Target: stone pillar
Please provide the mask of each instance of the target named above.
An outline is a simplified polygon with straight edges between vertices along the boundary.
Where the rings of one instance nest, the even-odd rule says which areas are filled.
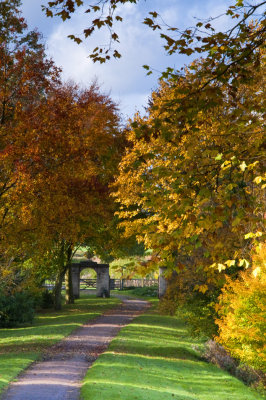
[[[72,267],[72,276],[73,294],[75,299],[79,298],[80,296],[80,271],[79,267]]]
[[[167,281],[164,276],[164,274],[167,268],[165,267],[160,267],[159,270],[159,284],[158,297],[160,298],[164,296],[167,288]]]
[[[110,297],[110,281],[109,270],[109,266],[110,265],[106,264],[103,266],[94,268],[97,273],[97,286],[96,297]]]

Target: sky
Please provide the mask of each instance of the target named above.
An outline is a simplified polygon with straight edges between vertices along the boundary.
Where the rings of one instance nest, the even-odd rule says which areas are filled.
[[[46,46],[46,52],[48,56],[53,58],[57,66],[63,67],[63,77],[65,81],[71,80],[85,87],[97,78],[103,92],[109,94],[119,107],[124,119],[132,118],[135,112],[145,113],[145,107],[152,91],[158,87],[158,78],[161,72],[168,66],[178,68],[191,61],[187,56],[177,55],[167,56],[163,48],[163,42],[160,38],[158,33],[153,31],[141,22],[148,16],[149,11],[157,11],[168,25],[181,28],[194,26],[198,18],[205,18],[220,15],[232,1],[226,0],[221,1],[211,0],[140,0],[138,4],[128,4],[120,8],[120,14],[123,18],[123,23],[117,23],[116,30],[120,38],[118,49],[123,57],[118,60],[112,60],[104,64],[94,63],[88,57],[89,53],[99,44],[107,43],[106,33],[101,31],[78,46],[66,36],[70,34],[80,34],[88,25],[88,16],[82,7],[72,16],[71,20],[63,22],[58,18],[47,18],[41,8],[41,4],[47,4],[47,0],[22,0],[22,13],[31,29],[37,29],[43,36]],[[225,18],[221,18],[215,22],[217,29],[224,30],[228,22]],[[143,67],[144,64],[148,65],[157,71],[148,77]],[[92,0],[85,0],[90,5]]]

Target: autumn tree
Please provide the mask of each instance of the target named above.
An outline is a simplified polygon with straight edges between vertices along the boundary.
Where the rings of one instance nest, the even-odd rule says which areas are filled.
[[[30,257],[48,264],[56,263],[58,294],[61,290],[62,281],[70,263],[74,247],[89,238],[94,243],[103,243],[100,239],[101,229],[111,221],[113,214],[114,202],[109,196],[109,184],[112,179],[121,156],[123,139],[118,127],[119,119],[116,107],[109,97],[101,93],[95,83],[88,90],[80,90],[77,86],[63,85],[51,89],[43,99],[24,108],[17,109],[14,128],[9,137],[10,144],[1,155],[6,168],[16,181],[13,192],[9,192],[9,200],[14,211],[6,228],[5,233],[25,258]]]
[[[21,15],[19,8],[22,3],[18,0],[2,1],[0,5],[0,112],[0,143],[2,155],[0,162],[0,210],[1,232],[3,231],[7,216],[11,211],[12,206],[8,200],[8,192],[12,190],[16,186],[17,178],[5,165],[3,161],[4,154],[12,143],[12,133],[15,128],[16,122],[14,117],[19,109],[24,109],[25,113],[27,108],[41,99],[45,94],[52,82],[56,84],[59,79],[58,70],[54,65],[52,61],[45,58],[44,47],[40,40],[40,35],[36,32],[29,32],[25,21]],[[1,236],[1,253],[4,254],[6,243],[3,236]]]
[[[187,295],[195,290],[207,295],[216,292],[216,299],[224,282],[224,272],[237,275],[237,268],[249,267],[253,239],[262,240],[264,203],[263,199],[264,143],[263,118],[264,112],[264,95],[262,90],[265,73],[265,66],[260,53],[261,60],[256,72],[251,66],[246,72],[250,79],[245,83],[239,84],[237,91],[232,90],[231,82],[214,82],[202,91],[198,92],[197,88],[204,83],[205,60],[194,62],[186,71],[186,76],[177,80],[173,78],[161,82],[160,88],[152,95],[148,115],[143,118],[136,115],[128,132],[128,139],[131,144],[120,165],[120,175],[117,181],[116,197],[121,206],[119,214],[127,235],[136,234],[138,239],[145,243],[146,248],[152,248],[159,264],[177,272],[189,268],[191,280],[185,275]],[[198,93],[193,108],[187,93]]]
[[[250,231],[253,219],[260,231],[261,214],[254,211],[262,200],[259,194],[263,171],[263,125],[264,101],[261,86],[264,76],[264,65],[255,73],[250,70],[250,84],[240,86],[237,93],[232,93],[227,85],[216,85],[198,96],[198,103],[205,103],[205,112],[199,112],[197,102],[194,109],[186,108],[186,93],[197,88],[201,81],[202,63],[193,63],[185,78],[176,82],[171,80],[161,83],[160,89],[153,94],[148,116],[143,118],[136,116],[128,133],[128,138],[132,145],[121,163],[121,172],[118,181],[118,197],[122,205],[121,217],[132,222],[125,224],[127,230],[136,229],[148,247],[163,250],[166,255],[177,249],[185,254],[193,253],[196,247],[201,254],[202,248],[208,248],[208,252],[203,257],[212,264],[219,257],[222,248],[234,248],[234,258],[241,258],[246,245],[237,246],[232,237],[227,235],[228,229],[238,237],[242,237]],[[230,256],[224,253],[224,260]]]
[[[62,281],[69,268],[74,248],[86,240],[100,253],[103,246],[102,232],[110,230],[115,204],[109,197],[109,184],[112,179],[123,150],[124,139],[119,129],[119,118],[116,106],[108,96],[101,94],[97,84],[93,84],[89,89],[83,90],[74,85],[63,85],[60,80],[60,72],[51,60],[46,59],[38,32],[27,32],[27,26],[19,10],[20,0],[1,2],[1,59],[0,63],[1,81],[1,154],[0,158],[2,179],[1,211],[2,215],[1,240],[2,262],[7,264],[3,273],[10,272],[12,266],[24,264],[25,268],[32,268],[40,278],[53,275],[57,275],[56,296],[56,307],[60,308],[60,296]],[[71,278],[68,273],[68,281],[71,285]]]
[[[0,13],[1,17],[0,24],[0,35],[1,39],[0,44],[0,104],[1,126],[12,119],[13,115],[14,109],[18,101],[25,105],[34,101],[42,95],[45,88],[56,70],[52,71],[53,62],[45,60],[44,47],[40,40],[41,38],[39,33],[35,31],[29,31],[26,23],[19,9],[21,5],[21,0],[13,0],[11,1],[2,1],[0,5]]]
[[[16,116],[19,111],[23,109],[26,116],[27,108],[39,102],[43,98],[50,87],[59,83],[59,70],[54,66],[53,62],[45,57],[44,47],[39,33],[35,31],[29,31],[26,23],[20,12],[21,1],[17,0],[1,1],[0,6],[0,146],[1,150],[0,165],[0,275],[7,290],[15,290],[19,287],[22,288],[22,281],[28,280],[28,273],[24,273],[18,263],[18,253],[10,251],[12,241],[9,235],[13,228],[20,225],[15,204],[11,200],[14,192],[17,188],[18,178],[16,172],[19,168],[19,159],[15,160],[17,164],[10,169],[10,165],[6,161],[6,157],[13,144],[14,137],[13,133],[17,128],[18,120]],[[25,143],[25,147],[31,143]]]

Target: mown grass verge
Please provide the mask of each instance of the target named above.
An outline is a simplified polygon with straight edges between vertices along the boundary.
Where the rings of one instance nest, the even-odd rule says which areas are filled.
[[[113,307],[121,301],[115,298],[106,299],[96,298],[96,296],[82,294],[80,299],[76,300],[75,305],[65,305],[60,312],[48,310],[38,313],[34,320],[34,324],[18,328],[6,329],[0,329],[0,393],[8,383],[14,379],[21,371],[38,358],[47,347],[57,342],[87,321],[100,315],[105,311]]]
[[[83,400],[174,400],[249,400],[262,399],[260,395],[226,372],[213,365],[201,360],[194,346],[203,346],[202,342],[192,339],[188,335],[185,324],[179,318],[159,315],[156,311],[152,310],[136,319],[133,323],[122,329],[120,333],[111,343],[108,349],[93,365],[88,371],[83,383],[81,395]]]

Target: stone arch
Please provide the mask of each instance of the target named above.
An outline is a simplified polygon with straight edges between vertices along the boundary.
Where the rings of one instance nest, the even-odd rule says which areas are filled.
[[[110,297],[110,281],[109,268],[109,264],[99,264],[93,261],[89,260],[87,261],[83,261],[79,263],[75,263],[71,264],[72,274],[73,293],[75,298],[80,298],[80,275],[81,271],[87,268],[94,269],[97,274],[97,278],[96,297]]]

